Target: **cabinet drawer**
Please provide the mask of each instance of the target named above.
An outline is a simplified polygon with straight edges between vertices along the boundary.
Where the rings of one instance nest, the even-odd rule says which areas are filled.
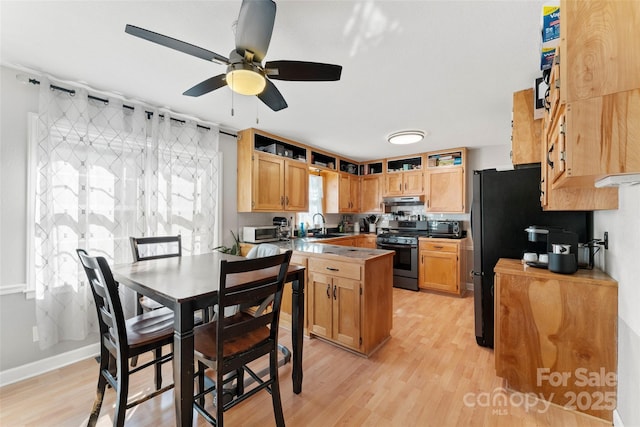
[[[442,252],[448,252],[453,253],[457,252],[457,244],[453,243],[431,242],[420,242],[420,249],[423,250]]]
[[[309,258],[309,270],[324,274],[356,280],[361,280],[361,268],[360,264],[351,263],[340,261],[329,260],[313,258]]]

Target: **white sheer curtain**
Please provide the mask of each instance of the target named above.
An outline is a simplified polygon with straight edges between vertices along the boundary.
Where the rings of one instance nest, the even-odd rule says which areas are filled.
[[[182,233],[185,254],[206,252],[217,245],[219,211],[218,198],[221,160],[218,151],[218,129],[198,127],[196,122],[171,120],[169,112],[154,112],[150,121],[145,111],[153,110],[145,106],[125,107],[120,99],[100,94],[107,101],[91,99],[86,88],[58,84],[74,90],[74,94],[50,89],[50,82],[43,78],[40,87],[40,99],[33,176],[35,187],[33,246],[29,277],[33,282],[36,298],[36,314],[41,348],[47,348],[63,340],[83,340],[91,331],[97,331],[97,320],[90,289],[77,259],[75,248],[85,248],[92,254],[103,256],[112,264],[132,261],[127,237]],[[128,298],[128,308],[132,311],[133,300]]]

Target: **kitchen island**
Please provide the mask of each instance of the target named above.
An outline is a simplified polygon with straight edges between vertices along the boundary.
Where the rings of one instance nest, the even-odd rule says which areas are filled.
[[[301,238],[283,242],[274,242],[283,250],[293,250],[292,264],[301,265],[307,267],[307,274],[305,294],[305,331],[312,337],[316,337],[361,355],[369,356],[389,339],[392,325],[393,304],[392,300],[393,280],[393,251],[337,245],[329,243],[320,243],[323,239]],[[288,301],[283,300],[281,317],[286,321],[290,308]]]

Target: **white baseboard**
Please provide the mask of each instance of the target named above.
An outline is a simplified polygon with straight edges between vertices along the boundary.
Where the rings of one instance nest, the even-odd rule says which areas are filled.
[[[88,358],[98,356],[100,349],[99,343],[95,343],[81,348],[30,363],[3,371],[0,371],[0,387],[33,377],[71,364]]]

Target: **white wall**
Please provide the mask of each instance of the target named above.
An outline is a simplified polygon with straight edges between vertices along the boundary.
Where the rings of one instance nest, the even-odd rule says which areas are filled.
[[[597,259],[598,266],[618,282],[618,413],[625,427],[640,425],[640,356],[640,207],[640,185],[620,187],[619,194],[619,210],[596,212],[594,216],[594,237],[602,237],[606,230],[609,234],[609,249]]]

